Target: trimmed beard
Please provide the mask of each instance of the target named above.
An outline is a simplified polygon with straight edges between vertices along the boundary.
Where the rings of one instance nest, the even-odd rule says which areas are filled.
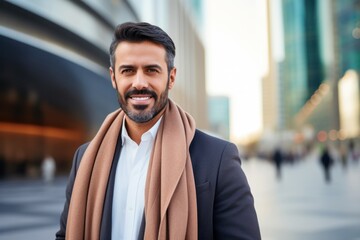
[[[127,116],[132,120],[137,123],[143,123],[147,122],[151,120],[156,116],[164,109],[168,102],[168,95],[169,79],[168,79],[165,90],[161,93],[160,97],[153,91],[148,89],[138,90],[131,90],[126,92],[123,97],[119,92],[116,84],[116,88],[118,97],[118,101],[120,106]],[[129,110],[127,100],[132,94],[150,94],[155,101],[154,105],[151,109],[147,110],[148,105],[135,105],[133,110]]]

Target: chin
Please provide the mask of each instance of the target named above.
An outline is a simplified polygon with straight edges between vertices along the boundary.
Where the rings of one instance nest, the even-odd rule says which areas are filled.
[[[136,111],[143,111],[147,109],[148,107],[149,109],[149,105],[133,105],[133,109]]]

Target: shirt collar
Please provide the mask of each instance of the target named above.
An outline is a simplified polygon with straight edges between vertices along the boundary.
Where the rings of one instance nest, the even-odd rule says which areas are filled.
[[[157,122],[146,132],[141,136],[141,141],[151,139],[155,139],[158,129],[162,119],[162,115]],[[129,136],[127,130],[125,126],[125,118],[124,116],[123,120],[121,132],[121,136],[122,144],[123,146],[126,140],[130,141],[129,140],[133,141]]]

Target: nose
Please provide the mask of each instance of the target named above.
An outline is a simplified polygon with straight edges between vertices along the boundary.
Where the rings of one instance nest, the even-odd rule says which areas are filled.
[[[141,71],[138,71],[134,78],[134,80],[132,86],[134,88],[140,90],[148,87],[148,83],[145,76],[144,75]]]

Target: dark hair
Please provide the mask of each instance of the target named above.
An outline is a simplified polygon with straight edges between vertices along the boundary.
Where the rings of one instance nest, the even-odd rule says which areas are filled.
[[[130,22],[126,22],[117,26],[115,30],[112,42],[109,49],[110,57],[110,64],[112,68],[114,68],[115,62],[115,50],[119,43],[123,41],[134,42],[150,41],[151,42],[162,45],[166,51],[166,61],[169,73],[174,66],[175,50],[175,45],[171,38],[169,37],[167,33],[163,31],[160,27],[143,22],[137,23]]]

